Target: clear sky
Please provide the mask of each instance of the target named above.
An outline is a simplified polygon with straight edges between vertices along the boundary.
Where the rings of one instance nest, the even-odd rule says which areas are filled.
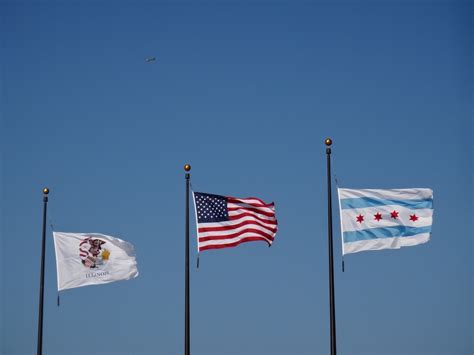
[[[1,73],[0,100],[2,156],[1,193],[1,327],[0,350],[1,355],[30,355],[36,352],[36,340],[43,185],[50,187],[49,217],[57,230],[75,232],[100,232],[125,239],[136,246],[140,275],[137,279],[100,286],[91,286],[65,291],[57,308],[55,262],[50,227],[47,241],[44,334],[44,355],[174,355],[183,354],[184,322],[184,163],[192,164],[192,185],[198,191],[243,197],[254,196],[276,203],[279,231],[271,249],[264,243],[247,243],[236,248],[202,253],[200,270],[196,270],[194,217],[192,222],[191,317],[192,355],[312,355],[329,353],[329,316],[324,137],[333,137],[333,168],[341,186],[356,188],[428,187],[434,189],[435,213],[432,239],[428,244],[396,250],[352,254],[346,257],[346,273],[342,273],[338,211],[334,211],[336,308],[339,355],[467,355],[473,353],[473,249],[472,2],[450,1],[212,2],[24,1],[0,1]],[[153,63],[144,62],[150,55],[158,59]]]

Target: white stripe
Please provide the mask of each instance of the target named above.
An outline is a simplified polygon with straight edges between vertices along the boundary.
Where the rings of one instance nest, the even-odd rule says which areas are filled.
[[[427,199],[433,198],[433,191],[428,188],[418,188],[396,189],[354,189],[338,188],[339,197],[340,199],[349,198],[357,198],[366,197],[384,199],[412,200]]]
[[[247,225],[237,228],[230,230],[219,231],[203,232],[199,232],[198,235],[199,237],[218,236],[222,236],[234,234],[239,232],[250,228],[253,229],[261,231],[269,235],[275,234],[274,233],[274,231],[271,231],[267,228],[251,224],[253,225]]]
[[[232,197],[232,199],[240,201],[246,203],[252,203],[257,204],[263,206],[267,205],[266,203],[262,203],[260,200],[253,198],[240,198]]]
[[[354,242],[344,243],[344,249],[343,254],[356,253],[356,252],[372,250],[391,249],[398,249],[402,247],[408,246],[412,246],[422,244],[428,242],[430,239],[430,233],[423,233],[414,236],[408,237],[404,237],[382,238],[367,240],[358,241]]]
[[[365,229],[401,225],[420,227],[432,225],[433,209],[419,209],[413,210],[397,205],[385,205],[380,206],[356,209],[348,209],[340,211],[341,214],[342,232],[348,231],[361,230]],[[397,219],[392,219],[390,213],[395,210],[400,213]],[[374,215],[381,212],[382,218],[380,221],[375,220]],[[419,219],[416,221],[411,221],[409,216],[415,214]],[[357,222],[357,216],[361,215],[365,218],[361,223]]]
[[[262,207],[258,207],[244,203],[234,203],[228,202],[228,208],[240,208],[238,207],[245,208],[250,208],[265,212],[274,214],[275,209],[274,208],[266,207],[260,206]]]
[[[342,211],[341,206],[341,197],[340,195],[341,191],[339,190],[342,190],[338,188],[337,190],[338,194],[339,209],[340,215],[341,233],[341,238],[342,250],[342,254],[343,256],[345,252],[344,249],[343,230],[342,222],[342,218],[341,211]],[[342,260],[342,261],[344,265],[344,260]]]
[[[234,238],[218,240],[211,240],[203,242],[199,242],[199,247],[201,248],[210,245],[220,245],[231,244],[239,241],[242,239],[249,237],[258,237],[267,240],[271,245],[272,241],[260,235],[258,235],[254,233],[245,233],[240,236]]]
[[[229,216],[237,216],[243,213],[247,213],[255,216],[264,220],[271,221],[275,221],[276,219],[274,216],[270,217],[254,212],[243,209],[241,209],[234,211],[230,211],[228,212]]]

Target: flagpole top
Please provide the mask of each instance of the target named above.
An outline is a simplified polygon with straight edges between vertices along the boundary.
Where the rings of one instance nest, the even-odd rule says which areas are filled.
[[[330,138],[326,138],[325,141],[325,145],[329,147],[332,145],[332,139]]]
[[[48,190],[50,189],[46,187],[44,188],[43,189],[43,193],[44,195],[48,195],[50,190]]]
[[[184,170],[187,172],[189,172],[191,169],[191,165],[189,164],[185,164],[184,166]]]

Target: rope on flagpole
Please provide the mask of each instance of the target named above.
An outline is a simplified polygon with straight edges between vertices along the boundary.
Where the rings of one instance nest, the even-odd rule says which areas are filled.
[[[55,230],[52,219],[50,217],[49,221],[50,227],[53,232],[55,232]]]
[[[52,218],[49,219],[49,224],[51,229],[53,233],[56,231],[54,226]],[[60,293],[58,290],[57,295],[57,307],[61,306],[60,305]]]

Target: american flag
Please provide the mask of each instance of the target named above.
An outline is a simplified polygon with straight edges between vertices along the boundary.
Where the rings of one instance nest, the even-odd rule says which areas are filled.
[[[198,251],[210,249],[217,249],[230,247],[234,247],[242,243],[252,241],[265,241],[271,246],[277,231],[277,221],[275,215],[275,207],[273,202],[268,204],[257,198],[237,198],[197,192],[193,192],[196,213],[198,246]]]

